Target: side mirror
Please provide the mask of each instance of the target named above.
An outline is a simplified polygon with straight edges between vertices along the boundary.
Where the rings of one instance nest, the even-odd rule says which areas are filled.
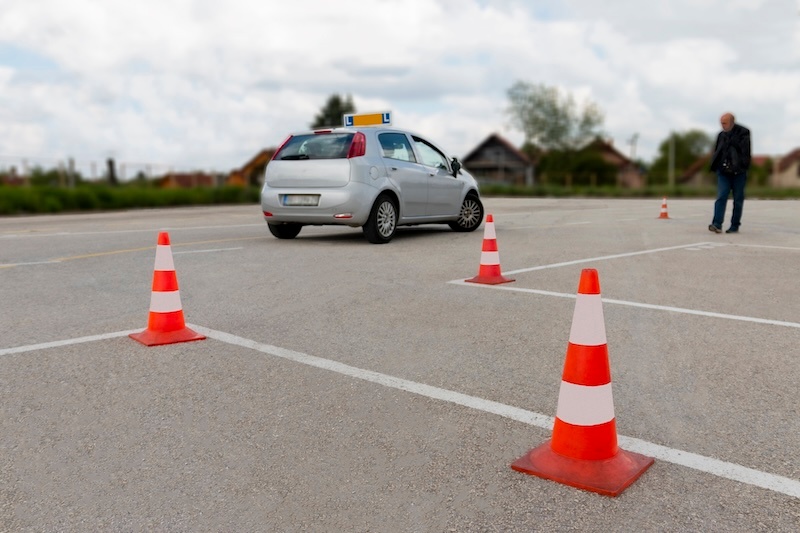
[[[451,161],[451,165],[452,171],[453,176],[456,177],[462,167],[461,163],[454,157],[453,157]]]

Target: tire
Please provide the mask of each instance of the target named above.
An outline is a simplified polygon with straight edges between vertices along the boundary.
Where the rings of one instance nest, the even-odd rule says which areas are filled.
[[[298,223],[285,223],[281,224],[273,223],[268,223],[269,229],[273,236],[277,237],[279,239],[292,239],[296,237],[302,229],[302,225]]]
[[[396,232],[398,215],[396,205],[390,196],[383,194],[376,199],[367,221],[362,228],[366,238],[370,243],[377,244],[384,244],[389,242]]]
[[[479,227],[484,217],[484,209],[480,199],[475,193],[468,193],[462,204],[460,212],[457,220],[448,223],[452,230],[459,232],[469,232],[473,231]]]

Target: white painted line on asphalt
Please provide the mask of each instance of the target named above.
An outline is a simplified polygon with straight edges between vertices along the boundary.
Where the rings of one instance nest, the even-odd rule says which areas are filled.
[[[601,302],[611,304],[685,314],[755,323],[794,328],[800,328],[800,323],[758,318],[691,309],[612,299],[603,297]],[[463,280],[455,280],[447,283],[452,284],[489,289],[500,290],[566,298],[576,299],[576,294],[568,293],[562,293],[533,289],[514,287],[506,285],[492,285],[468,283]],[[503,272],[504,275],[511,272]]]
[[[692,469],[735,481],[781,493],[796,498],[800,498],[800,481],[785,477],[764,472],[721,460],[663,446],[634,438],[618,435],[618,442],[621,448]]]
[[[216,252],[223,251],[240,250],[244,247],[235,247],[233,248],[223,248],[213,249],[199,250],[181,251],[177,251],[173,252],[173,255],[199,253]]]
[[[800,251],[800,248],[796,247],[787,247],[781,246],[763,245],[741,244],[732,244],[733,246],[742,247],[764,248],[773,249],[787,250],[794,251]]]
[[[60,347],[89,342],[127,336],[132,333],[140,332],[143,328],[140,329],[88,336],[70,339],[16,347],[10,348],[0,349],[0,356],[52,348],[56,347]]]
[[[186,325],[212,339],[326,370],[384,386],[459,405],[552,431],[554,421],[553,417],[493,401],[376,372],[351,366],[346,364],[274,346],[193,324]],[[800,499],[800,481],[760,471],[732,463],[652,443],[639,439],[618,435],[618,442],[622,448],[668,462],[735,481],[763,488]],[[123,337],[142,330],[137,329],[4,349],[0,349],[0,356],[108,339]]]
[[[19,263],[14,263],[0,264],[0,268],[8,268],[22,266],[49,264],[59,263],[62,261],[56,260],[52,260],[48,261],[27,262]]]
[[[262,343],[227,333],[191,324],[187,324],[190,328],[213,339],[315,367],[332,371],[358,379],[448,402],[507,418],[552,431],[554,421],[553,417],[500,403],[368,370],[362,369],[334,361]],[[800,481],[764,472],[708,457],[659,445],[642,440],[618,435],[618,442],[625,449],[724,478],[763,488],[800,499]]]
[[[683,308],[612,299],[602,298],[604,303],[701,316],[778,326],[794,328],[800,328],[800,323],[759,318]],[[726,243],[701,242],[692,244],[633,252],[565,262],[509,271],[503,271],[502,274],[508,275],[591,262],[673,250],[683,249],[697,251],[702,247],[709,249],[722,246],[730,246]],[[505,285],[492,285],[468,283],[462,279],[448,281],[449,284],[542,295],[576,299],[576,295],[572,294],[516,287]]]
[[[648,254],[694,247],[710,243],[704,242],[684,245],[631,252],[591,258],[539,266],[508,271],[503,271],[503,275],[511,275],[521,273],[573,265],[585,263],[635,256],[639,255]]]
[[[528,411],[496,402],[479,398],[448,390],[407,380],[384,374],[351,366],[346,364],[258,342],[231,334],[192,324],[187,324],[190,328],[211,338],[230,344],[254,350],[318,368],[335,372],[359,379],[402,390],[499,415],[546,429],[552,429],[554,418],[548,416]]]

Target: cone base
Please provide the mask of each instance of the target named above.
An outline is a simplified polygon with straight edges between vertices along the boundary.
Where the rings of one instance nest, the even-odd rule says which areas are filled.
[[[479,275],[472,278],[464,280],[467,282],[484,284],[488,284],[492,285],[506,283],[515,281],[515,279],[507,278],[501,275],[495,276],[487,276]]]
[[[198,333],[187,327],[178,330],[165,332],[147,329],[139,333],[129,334],[129,337],[147,346],[155,346],[206,339],[206,336]]]
[[[640,454],[619,449],[616,455],[609,459],[599,460],[579,460],[560,455],[552,451],[549,440],[543,444],[531,450],[512,464],[511,468],[517,471],[547,479],[581,489],[609,496],[618,496],[637,479],[654,463],[654,459]]]
[[[667,219],[671,218],[669,216],[665,214],[662,214],[657,218],[662,219]]]

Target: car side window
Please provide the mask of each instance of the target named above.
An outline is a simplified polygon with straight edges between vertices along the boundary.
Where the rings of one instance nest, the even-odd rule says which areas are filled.
[[[413,139],[423,165],[446,170],[449,169],[446,156],[428,142],[421,138],[414,136]]]
[[[401,133],[380,133],[379,140],[382,150],[383,157],[391,159],[412,162],[416,162],[413,150],[406,135]]]

